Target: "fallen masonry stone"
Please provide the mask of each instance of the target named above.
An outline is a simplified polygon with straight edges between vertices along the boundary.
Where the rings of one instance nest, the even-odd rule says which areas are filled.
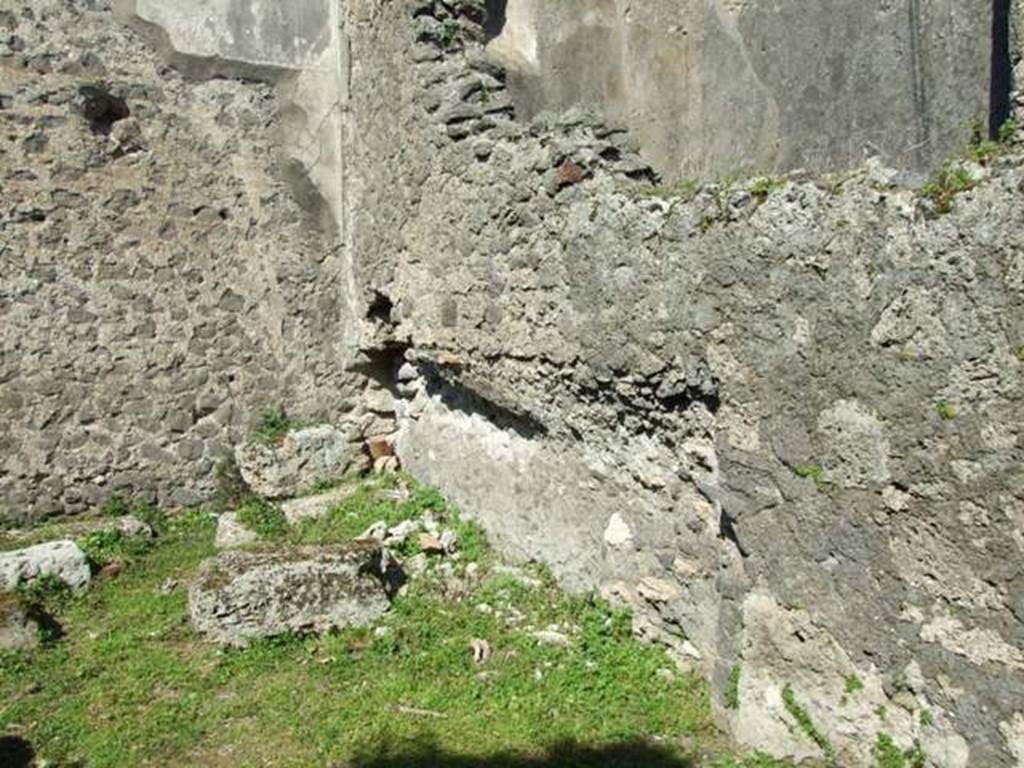
[[[398,458],[394,456],[383,456],[373,462],[373,469],[375,473],[392,473],[397,472],[400,467],[400,464]]]
[[[445,548],[440,538],[430,533],[421,533],[419,537],[419,544],[422,551],[428,554],[444,554]]]
[[[292,525],[308,520],[323,518],[334,508],[351,495],[352,489],[348,487],[343,487],[321,494],[293,499],[282,503],[280,507],[288,523]]]
[[[127,515],[117,520],[116,529],[122,536],[129,538],[135,538],[150,539],[155,537],[155,533],[151,526],[133,515]]]
[[[61,580],[73,590],[80,591],[88,585],[91,577],[88,559],[84,552],[72,541],[65,540],[45,543],[10,552],[0,553],[0,590],[11,590],[46,576],[52,576]]]
[[[233,549],[254,543],[259,540],[259,535],[254,531],[244,526],[235,512],[228,512],[219,516],[215,538],[215,546],[219,549]]]
[[[450,554],[456,551],[458,547],[458,536],[456,532],[451,530],[445,530],[441,535],[439,540],[445,553]]]
[[[569,637],[563,633],[550,629],[533,632],[533,636],[539,644],[556,647],[567,647],[570,643]]]
[[[277,499],[296,495],[302,489],[325,477],[336,477],[342,475],[358,460],[359,448],[354,436],[331,425],[319,425],[289,432],[279,444],[267,445],[256,442],[244,444],[236,448],[235,457],[243,479],[254,492],[271,499]]]
[[[0,651],[27,650],[37,647],[40,641],[39,631],[40,627],[37,621],[29,615],[28,611],[11,596],[0,597]]]
[[[387,535],[388,531],[387,523],[384,521],[376,521],[357,537],[357,541],[383,541]]]
[[[418,532],[421,528],[421,524],[415,520],[405,520],[391,527],[388,531],[384,541],[386,545],[394,547],[402,545],[411,534]]]
[[[189,590],[189,611],[191,622],[198,633],[209,641],[242,648],[255,639],[290,633],[322,632],[348,626],[365,626],[383,615],[389,608],[389,587],[396,575],[389,564],[386,574],[380,547],[363,544],[344,549],[325,547],[303,547],[262,551],[237,551],[224,553],[204,562]]]

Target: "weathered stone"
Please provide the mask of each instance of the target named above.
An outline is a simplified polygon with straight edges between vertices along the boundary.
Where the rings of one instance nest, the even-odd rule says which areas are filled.
[[[243,525],[236,512],[225,512],[218,517],[215,539],[215,546],[219,549],[234,549],[255,543],[260,539],[259,534]]]
[[[598,7],[578,0],[521,0],[505,5],[500,35],[487,46],[492,60],[506,65],[518,113],[526,118],[548,109],[555,113],[583,105],[628,126],[663,175],[675,179],[696,176],[719,176],[742,165],[746,168],[846,167],[859,161],[866,144],[893,161],[926,171],[967,138],[970,121],[987,115],[993,5],[985,0],[881,10],[834,0],[809,7],[796,1],[771,5],[717,1],[693,4],[672,0],[649,0],[640,8],[610,2]],[[850,110],[872,116],[868,133],[853,134]],[[843,45],[821,44],[836,29],[844,30]],[[938,124],[965,128],[941,135]],[[913,77],[898,77],[908,65],[916,71]],[[679,136],[701,136],[700,141],[682,141]]]
[[[0,594],[0,651],[30,650],[38,646],[40,642],[40,625],[18,601],[11,596]]]
[[[81,83],[60,71],[27,79],[0,68],[5,116],[28,129],[0,136],[0,152],[22,163],[8,178],[0,306],[5,344],[0,379],[14,411],[3,437],[1,515],[36,517],[105,499],[105,489],[155,486],[159,498],[187,502],[212,491],[211,456],[235,443],[257,409],[274,402],[305,418],[352,413],[351,445],[395,428],[402,464],[443,489],[513,557],[546,562],[564,586],[613,594],[634,609],[636,633],[710,675],[717,716],[748,743],[791,754],[821,754],[780,699],[788,685],[845,762],[861,765],[882,726],[904,748],[918,738],[938,765],[1006,765],[1016,758],[1023,687],[1020,554],[1024,549],[1021,411],[1022,157],[1009,149],[984,164],[956,162],[973,189],[922,196],[917,177],[968,135],[973,117],[997,116],[1002,62],[993,53],[991,5],[980,0],[901,4],[711,3],[580,4],[510,1],[500,36],[485,49],[473,4],[299,2],[266,19],[248,0],[124,3],[173,63],[191,73],[246,76],[187,85],[123,29],[86,23],[79,5],[39,0],[36,22],[18,26],[27,60],[60,59],[93,40],[116,45],[108,82],[141,84],[116,95],[139,121],[146,156],[94,135],[85,121],[49,122]],[[708,183],[742,159],[767,168],[810,168],[787,178]],[[887,159],[833,178],[815,175],[880,151]],[[864,701],[842,704],[847,674],[862,678]],[[935,716],[928,729],[909,714],[910,696]],[[732,667],[742,667],[736,713],[728,707]],[[454,592],[465,586],[444,561],[437,570]],[[580,168],[586,182],[559,184],[559,169]],[[460,39],[443,44],[444,19],[457,19]],[[350,363],[374,380],[356,386]],[[197,175],[193,149],[211,160]],[[883,725],[872,706],[896,713]],[[522,121],[545,105],[558,111]]]
[[[292,499],[281,503],[280,507],[288,523],[294,525],[307,520],[319,519],[324,517],[351,495],[352,489],[348,487],[342,487],[320,494]]]
[[[389,435],[380,435],[368,438],[366,444],[371,458],[374,462],[384,457],[394,456],[393,436]]]
[[[427,554],[445,554],[445,548],[440,538],[430,533],[421,533],[418,538],[418,541],[421,551]]]
[[[3,184],[13,217],[25,223],[7,225],[0,253],[4,419],[0,448],[0,517],[9,522],[36,521],[49,514],[86,511],[91,479],[102,474],[126,496],[156,490],[163,504],[183,506],[207,500],[216,488],[212,459],[241,440],[241,424],[269,404],[282,404],[303,420],[346,413],[355,402],[357,377],[339,365],[339,339],[355,326],[342,299],[341,253],[333,247],[335,231],[312,224],[269,158],[278,154],[279,137],[296,139],[288,155],[306,159],[326,185],[341,176],[328,168],[329,144],[340,140],[338,98],[288,76],[282,84],[304,108],[280,112],[270,87],[248,80],[189,81],[163,63],[142,37],[112,19],[109,2],[93,7],[50,0],[32,0],[33,19],[18,30],[25,57],[69,64],[23,79],[15,68],[0,72],[5,117],[29,128],[0,135],[0,153],[14,162]],[[39,478],[54,478],[79,489],[82,499],[65,501],[63,494],[41,493]],[[323,135],[309,144],[309,132],[284,123],[308,118]],[[328,208],[340,206],[339,194],[325,202],[314,189],[309,202]],[[242,309],[218,304],[226,290],[243,299]],[[166,18],[170,5],[149,3],[153,21]],[[294,322],[296,307],[309,308],[318,320]],[[44,133],[46,141],[33,140],[34,152],[25,154],[21,139]],[[202,169],[188,160],[196,151],[209,155]],[[192,5],[193,19],[216,9]],[[67,257],[56,268],[53,255],[60,246]],[[103,79],[110,87],[78,94]],[[294,53],[303,58],[313,50],[304,46]],[[104,59],[103,74],[89,59]],[[317,33],[339,27],[322,23]],[[99,488],[100,504],[111,494]],[[314,281],[307,265],[317,264]],[[327,59],[339,63],[337,49]]]
[[[388,529],[384,543],[390,547],[397,547],[402,545],[410,535],[411,535],[421,530],[421,523],[417,520],[405,520]]]
[[[275,499],[289,496],[325,477],[338,477],[345,473],[356,460],[359,450],[349,434],[333,426],[322,425],[291,431],[277,444],[248,443],[239,447],[234,454],[243,479],[253,491],[268,498]]]
[[[454,553],[458,547],[458,536],[456,532],[452,530],[444,530],[439,537],[439,542],[445,553],[450,554]]]
[[[539,644],[543,645],[559,647],[568,647],[571,643],[570,638],[563,633],[553,629],[546,629],[533,632],[533,636]]]
[[[206,639],[226,645],[245,646],[254,639],[288,633],[319,632],[349,626],[365,626],[380,617],[389,607],[381,551],[378,547],[357,545],[347,549],[308,547],[267,551],[240,551],[224,553],[203,563],[189,589],[189,614],[196,631]]]
[[[128,538],[147,539],[151,539],[155,537],[155,532],[151,526],[133,515],[127,515],[118,519],[115,528],[121,535]]]
[[[73,541],[66,540],[45,543],[18,550],[7,552],[0,552],[0,591],[14,589],[21,585],[27,585],[42,577],[53,577],[63,582],[73,590],[79,591],[88,586],[91,576],[88,560],[85,554]]]

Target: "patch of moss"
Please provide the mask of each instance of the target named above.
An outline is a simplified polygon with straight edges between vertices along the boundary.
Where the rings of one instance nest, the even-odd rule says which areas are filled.
[[[942,420],[947,421],[952,421],[957,417],[959,410],[956,405],[944,400],[939,402],[935,406],[935,411]]]
[[[864,682],[855,674],[850,674],[845,679],[845,693],[851,695],[859,692],[864,689]]]
[[[832,487],[825,477],[825,469],[820,465],[805,464],[807,465],[799,465],[793,468],[794,473],[799,477],[812,480],[820,493],[827,493]]]

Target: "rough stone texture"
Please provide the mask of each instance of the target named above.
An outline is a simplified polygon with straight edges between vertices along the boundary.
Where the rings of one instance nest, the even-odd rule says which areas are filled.
[[[740,0],[509,0],[500,34],[488,47],[493,58],[508,67],[513,96],[523,116],[575,106],[596,106],[606,118],[629,126],[656,168],[670,178],[707,177],[743,169],[846,168],[877,152],[902,166],[926,171],[969,137],[973,120],[988,121],[993,2],[986,0],[903,1],[875,3],[844,0],[764,2]]]
[[[37,647],[40,642],[40,625],[18,601],[7,595],[0,595],[0,652],[20,650],[30,650]]]
[[[242,524],[235,512],[226,512],[219,516],[214,540],[215,546],[219,549],[233,549],[256,543],[259,539],[259,535]]]
[[[203,447],[238,428],[240,405],[281,392],[303,410],[336,414],[349,404],[344,361],[372,378],[354,417],[362,435],[388,434],[398,418],[397,453],[408,468],[442,488],[511,554],[544,560],[571,589],[596,589],[635,608],[636,631],[710,674],[718,717],[745,744],[779,754],[818,755],[782,701],[787,686],[835,747],[839,764],[862,765],[883,730],[904,748],[919,740],[934,766],[1010,766],[1021,757],[1024,690],[1024,483],[1021,436],[1024,357],[1024,174],[1020,152],[969,171],[980,183],[943,216],[876,162],[843,177],[773,180],[665,190],[651,166],[687,175],[727,165],[826,165],[860,157],[867,142],[918,169],[953,145],[987,98],[988,47],[979,45],[990,7],[975,3],[794,4],[710,3],[693,21],[713,44],[694,72],[703,100],[691,111],[700,131],[637,117],[637,137],[582,109],[516,120],[527,80],[496,65],[480,5],[424,0],[356,0],[331,7],[324,24],[339,24],[339,159],[334,182],[316,176],[316,162],[291,154],[333,209],[342,247],[325,251],[272,175],[269,90],[222,81],[188,87],[157,68],[132,38],[106,29],[97,46],[124,45],[114,74],[163,94],[163,108],[125,92],[135,123],[111,132],[100,188],[127,165],[143,194],[110,251],[139,257],[141,288],[167,273],[172,288],[136,311],[142,323],[165,309],[185,318],[151,339],[144,323],[77,345],[66,306],[90,308],[98,277],[63,280],[48,251],[14,244],[48,268],[32,285],[51,299],[6,298],[2,397],[13,370],[36,370],[25,392],[48,398],[50,338],[63,339],[55,359],[88,365],[122,343],[134,350],[102,373],[105,393],[161,370],[174,396],[191,397],[225,375],[239,379]],[[661,38],[681,33],[657,21],[669,3],[632,4],[628,26],[609,2],[574,20],[550,8],[550,29],[574,32],[545,51],[544,98],[577,100],[568,71],[550,75],[550,59],[605,35],[627,73],[635,54],[655,86],[628,79],[620,90],[643,105],[680,64]],[[31,498],[52,499],[102,476],[90,446],[77,474],[68,470],[68,420],[17,401],[4,481],[24,493],[10,506],[26,510],[31,477],[53,476],[63,484]],[[164,23],[181,67],[237,54],[245,71],[287,81],[223,29],[242,2],[212,2],[213,43],[174,32],[183,16],[157,14],[168,5],[138,0],[136,14]],[[222,584],[212,565],[195,593],[203,617],[238,615],[245,633],[265,630],[265,573],[251,561],[233,561],[244,573]],[[78,125],[56,106],[31,107],[46,89],[24,79],[13,112],[66,121],[5,135],[3,149],[35,169]],[[146,384],[138,408],[101,434],[155,436],[176,448],[196,429],[164,412],[161,386]],[[172,212],[183,196],[246,205],[244,217],[173,218],[178,236],[162,251],[145,238],[149,209]],[[92,16],[43,4],[60,26],[22,24],[17,32],[61,62],[68,29],[86,36]],[[70,202],[18,206],[3,233],[47,233]],[[118,460],[148,455],[169,484],[183,466],[141,443],[109,447]],[[13,174],[16,197],[43,196],[52,178]],[[695,155],[689,145],[659,141],[667,125],[709,158],[707,169],[670,158]],[[82,213],[68,240],[126,217]],[[198,147],[213,147],[210,171],[172,160]],[[196,337],[208,343],[198,383],[186,378]],[[99,388],[60,391],[78,410]],[[281,254],[310,237],[310,263]],[[202,282],[174,270],[197,259]],[[132,146],[155,146],[140,171]],[[616,105],[594,84],[585,101]],[[674,89],[664,95],[667,115],[680,108]],[[107,201],[75,186],[96,211]],[[319,100],[333,88],[310,77]],[[292,291],[290,268],[309,278]],[[513,0],[508,17],[532,6]],[[140,102],[160,111],[152,124]]]
[[[137,35],[114,22],[106,2],[36,0],[9,3],[13,27],[0,28],[0,174],[5,204],[0,215],[0,455],[0,519],[26,522],[51,514],[84,510],[115,493],[148,495],[166,506],[188,506],[212,490],[214,465],[246,432],[261,407],[285,403],[296,418],[338,420],[355,405],[353,377],[338,364],[337,348],[345,314],[342,251],[294,199],[295,173],[288,157],[275,149],[287,118],[268,86],[221,79],[191,85],[165,66]],[[94,129],[79,112],[79,88],[103,79],[132,112],[130,118]],[[369,415],[368,435],[382,431],[377,417]],[[307,178],[307,197],[323,202]]]
[[[340,477],[361,459],[361,445],[357,436],[329,425],[320,425],[288,432],[279,443],[272,445],[250,442],[239,445],[235,452],[235,458],[243,479],[253,492],[272,499],[293,496],[318,481]]]
[[[321,632],[340,627],[368,625],[388,610],[389,603],[382,572],[382,553],[378,547],[357,546],[347,549],[309,547],[268,551],[228,552],[204,562],[189,590],[189,610],[192,623],[199,634],[214,642],[243,647],[254,639],[295,632]]]
[[[800,732],[781,698],[787,684],[833,744],[842,764],[869,764],[877,734],[887,732],[905,749],[919,739],[934,765],[1012,765],[1010,733],[1024,686],[1014,650],[1023,646],[1024,465],[1020,437],[1024,332],[1020,154],[971,170],[982,181],[943,216],[876,162],[841,178],[792,177],[773,190],[750,184],[706,185],[691,196],[650,189],[650,170],[631,152],[628,138],[581,112],[517,123],[501,75],[481,54],[471,8],[457,18],[466,35],[449,40],[443,4],[419,3],[412,29],[402,5],[360,5],[349,11],[353,69],[349,118],[354,150],[346,178],[357,281],[391,308],[363,329],[366,354],[388,361],[401,430],[396,446],[404,465],[477,515],[504,551],[548,562],[566,586],[601,591],[636,608],[638,631],[711,674],[720,718],[744,744],[782,754],[821,754]],[[724,706],[732,668],[741,669],[738,711]],[[846,679],[855,674],[865,687],[846,695]]]
[[[320,494],[293,499],[281,503],[280,507],[288,523],[294,525],[307,520],[321,518],[325,516],[335,507],[340,504],[353,493],[351,488],[342,487]]]
[[[84,552],[73,541],[54,541],[8,552],[0,552],[0,592],[14,589],[21,585],[26,585],[41,577],[50,576],[60,579],[75,591],[83,589],[89,584],[91,576],[88,560]]]

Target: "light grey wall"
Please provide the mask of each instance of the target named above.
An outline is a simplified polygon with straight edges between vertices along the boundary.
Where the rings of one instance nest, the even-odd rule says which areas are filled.
[[[611,121],[628,125],[657,169],[669,178],[714,178],[738,170],[841,169],[857,165],[869,155],[879,154],[898,167],[927,171],[970,137],[972,122],[987,120],[991,35],[991,0],[899,0],[892,2],[701,0],[509,0],[505,33],[490,44],[492,56],[509,67],[513,94],[525,117],[544,109],[559,111],[573,105],[590,105]]]

